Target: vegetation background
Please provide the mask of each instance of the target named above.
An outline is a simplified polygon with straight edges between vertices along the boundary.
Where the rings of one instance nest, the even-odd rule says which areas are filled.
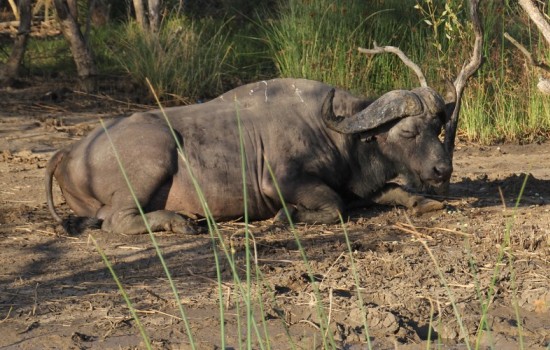
[[[110,2],[95,0],[103,11],[90,13],[89,1],[77,1],[83,31],[89,14],[103,13],[104,18],[91,22],[98,24],[86,29],[86,37],[94,58],[99,76],[113,76],[131,81],[146,90],[145,78],[149,79],[164,101],[174,100],[178,103],[192,103],[205,100],[244,83],[277,77],[290,77],[315,79],[368,96],[376,96],[392,89],[412,88],[418,85],[417,77],[394,55],[367,56],[358,52],[357,47],[372,47],[374,43],[397,46],[423,69],[431,86],[442,91],[445,79],[453,79],[471,53],[473,39],[465,1],[420,0],[416,1],[392,0],[355,1],[351,0],[276,0],[260,2],[244,0],[162,1],[159,32],[143,30],[135,20],[131,1]],[[522,43],[539,59],[550,61],[550,51],[540,35],[514,0],[482,1],[480,11],[484,29],[484,64],[469,84],[463,102],[459,135],[463,139],[485,143],[505,142],[538,142],[548,138],[550,129],[550,99],[536,90],[539,75],[544,73],[527,64],[524,56],[503,37],[506,31]],[[61,35],[31,38],[23,64],[25,75],[50,77],[73,76],[76,70],[68,44]],[[1,41],[0,63],[7,61],[10,41],[3,37]],[[3,20],[10,18],[9,7],[2,1]],[[548,1],[538,3],[547,16],[550,12]]]
[[[243,0],[163,1],[159,30],[147,30],[136,20],[130,1],[111,2],[96,0],[104,17],[88,30],[85,24],[92,16],[88,1],[74,1],[79,7],[78,18],[97,67],[97,78],[114,84],[124,80],[142,89],[135,92],[148,93],[146,79],[150,81],[165,105],[201,102],[246,82],[279,77],[301,77],[320,80],[364,95],[375,96],[394,89],[418,86],[417,78],[393,55],[366,56],[357,52],[357,47],[372,47],[374,43],[397,46],[423,68],[431,85],[442,91],[445,78],[453,78],[470,55],[473,38],[464,1],[416,0],[329,1],[325,0],[274,0],[261,3]],[[536,57],[549,61],[549,49],[514,1],[483,1],[480,12],[485,30],[484,50],[485,63],[466,89],[461,116],[461,137],[467,140],[485,142],[532,142],[546,140],[550,134],[550,100],[536,89],[540,71],[527,64],[525,58],[503,38],[506,31],[524,44]],[[525,245],[522,241],[528,234],[510,235],[515,216],[511,216],[504,227],[501,222],[484,230],[496,236],[487,240],[489,245],[477,247],[483,250],[498,248],[495,267],[482,270],[489,281],[487,290],[481,288],[477,265],[488,261],[487,257],[476,259],[466,238],[459,260],[468,277],[467,284],[475,287],[480,319],[473,327],[478,349],[484,330],[489,331],[488,310],[495,296],[502,272],[509,268],[511,276],[502,279],[513,300],[518,291],[514,261],[525,263],[530,272],[533,268],[529,259],[515,259],[509,247],[519,238],[521,250]],[[249,232],[244,225],[244,259],[235,258],[234,246],[227,246],[211,217],[207,221],[212,238],[217,280],[222,349],[225,336],[224,309],[225,292],[237,295],[236,307],[246,311],[246,322],[238,319],[236,328],[247,327],[247,347],[252,348],[253,309],[256,305],[253,283],[262,286],[261,269],[252,260]],[[31,38],[23,64],[22,77],[31,81],[35,78],[70,80],[78,73],[68,43],[50,23],[54,34]],[[291,230],[304,263],[306,273],[314,291],[321,339],[325,348],[336,348],[329,327],[330,315],[326,315],[315,277],[315,266],[309,262],[295,230]],[[466,348],[470,348],[462,320],[470,316],[466,309],[459,310],[445,277],[429,247],[421,241],[433,262],[440,281],[447,293]],[[175,285],[154,238],[150,235],[167,276],[188,335],[192,335]],[[358,297],[362,283],[355,268],[353,247],[342,224],[352,273]],[[223,290],[220,261],[225,258],[234,287],[233,292]],[[7,62],[13,38],[1,36],[0,63]],[[128,311],[134,309],[107,258],[97,246],[128,304]],[[514,325],[518,325],[519,348],[526,348],[522,342],[523,322],[516,304]],[[0,1],[1,23],[12,20],[9,5]],[[365,304],[359,296],[366,341],[369,342]],[[467,212],[486,222],[489,215],[469,207]],[[526,175],[514,205],[517,210],[527,182]],[[135,313],[133,317],[142,332],[145,344],[150,347],[149,340]],[[536,227],[531,217],[525,220],[533,237]],[[433,328],[434,310],[431,304],[428,332]],[[456,275],[459,264],[454,260],[452,267],[445,271]],[[467,228],[470,222],[464,223],[452,217],[448,220]],[[449,243],[438,245],[450,256]],[[548,3],[538,3],[548,16]],[[544,180],[534,194],[538,197],[544,187]],[[237,270],[244,260],[244,278]],[[541,233],[541,242],[547,242],[547,233]],[[48,9],[38,16],[48,18]],[[481,180],[480,192],[487,184]],[[412,264],[427,265],[416,260]],[[258,308],[265,306],[260,299]]]

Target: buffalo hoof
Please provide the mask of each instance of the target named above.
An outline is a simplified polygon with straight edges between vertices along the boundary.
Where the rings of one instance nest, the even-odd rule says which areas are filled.
[[[180,220],[171,223],[171,231],[177,234],[192,235],[194,235],[204,233],[204,229],[194,224],[191,220],[181,218],[184,220]]]
[[[100,229],[102,224],[102,220],[96,218],[90,217],[84,217],[71,215],[62,221],[61,225],[65,232],[71,235],[77,235],[83,233],[84,230],[89,229]]]
[[[290,215],[290,219],[288,218],[286,213],[284,209],[282,208],[279,210],[273,219],[273,224],[276,225],[288,225],[291,221],[295,214],[297,210],[294,206],[289,205],[288,207],[287,205],[288,214]]]
[[[429,212],[440,210],[444,208],[445,207],[444,203],[431,199],[421,197],[416,203],[416,204],[412,209],[414,214],[418,215]]]

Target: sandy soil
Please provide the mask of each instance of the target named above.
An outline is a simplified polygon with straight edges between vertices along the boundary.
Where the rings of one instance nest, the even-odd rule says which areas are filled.
[[[315,276],[334,341],[341,349],[367,349],[360,298],[364,300],[371,346],[377,349],[425,349],[429,333],[440,349],[464,349],[466,341],[500,349],[540,349],[550,344],[550,144],[482,146],[459,143],[455,158],[455,170],[446,209],[416,217],[401,208],[374,207],[351,212],[347,225],[361,289],[357,291],[341,225],[299,226],[297,230]],[[93,236],[111,260],[155,348],[190,349],[188,336],[149,236],[110,235],[95,229],[78,236],[66,236],[53,222],[46,207],[43,181],[45,164],[54,150],[79,138],[98,124],[97,117],[119,116],[144,107],[117,91],[118,100],[62,91],[60,85],[34,83],[25,89],[0,91],[0,295],[0,348],[127,349],[144,347],[143,340],[116,285],[89,237]],[[265,221],[251,225],[263,284],[253,288],[264,301],[263,308],[253,311],[263,337],[265,324],[272,349],[323,347],[312,284],[291,231]],[[214,257],[210,235],[180,236],[163,233],[156,236],[179,292],[198,349],[217,349],[221,344]],[[222,269],[227,347],[239,349],[240,343],[237,314],[244,312],[236,297],[236,288],[228,263],[222,258]],[[232,245],[239,270],[244,268],[244,239],[241,223],[220,224],[226,245]],[[477,337],[482,311],[482,300],[491,295],[487,317],[488,331]],[[530,174],[518,210],[512,209],[526,175]],[[54,199],[64,216],[70,213],[57,188]],[[465,330],[460,329],[444,282],[448,286]],[[497,260],[504,247],[504,258]]]

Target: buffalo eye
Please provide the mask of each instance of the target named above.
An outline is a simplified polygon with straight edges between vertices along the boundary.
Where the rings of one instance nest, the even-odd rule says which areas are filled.
[[[411,139],[416,137],[417,136],[417,132],[413,130],[402,130],[401,133],[400,133],[403,138]]]

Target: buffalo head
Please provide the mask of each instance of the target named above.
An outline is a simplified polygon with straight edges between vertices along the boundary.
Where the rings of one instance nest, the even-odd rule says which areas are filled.
[[[399,90],[388,92],[357,113],[346,117],[335,115],[332,106],[334,91],[330,91],[323,104],[322,112],[325,123],[329,128],[343,134],[357,134],[365,145],[358,148],[359,153],[373,152],[373,147],[365,144],[376,144],[375,151],[380,153],[384,162],[383,167],[407,178],[407,185],[418,190],[440,186],[450,179],[452,171],[452,164],[451,159],[439,138],[442,127],[448,118],[446,105],[441,96],[429,87],[422,87],[411,91]],[[365,162],[372,163],[365,159],[359,161],[361,168]],[[369,170],[374,166],[368,163]]]

